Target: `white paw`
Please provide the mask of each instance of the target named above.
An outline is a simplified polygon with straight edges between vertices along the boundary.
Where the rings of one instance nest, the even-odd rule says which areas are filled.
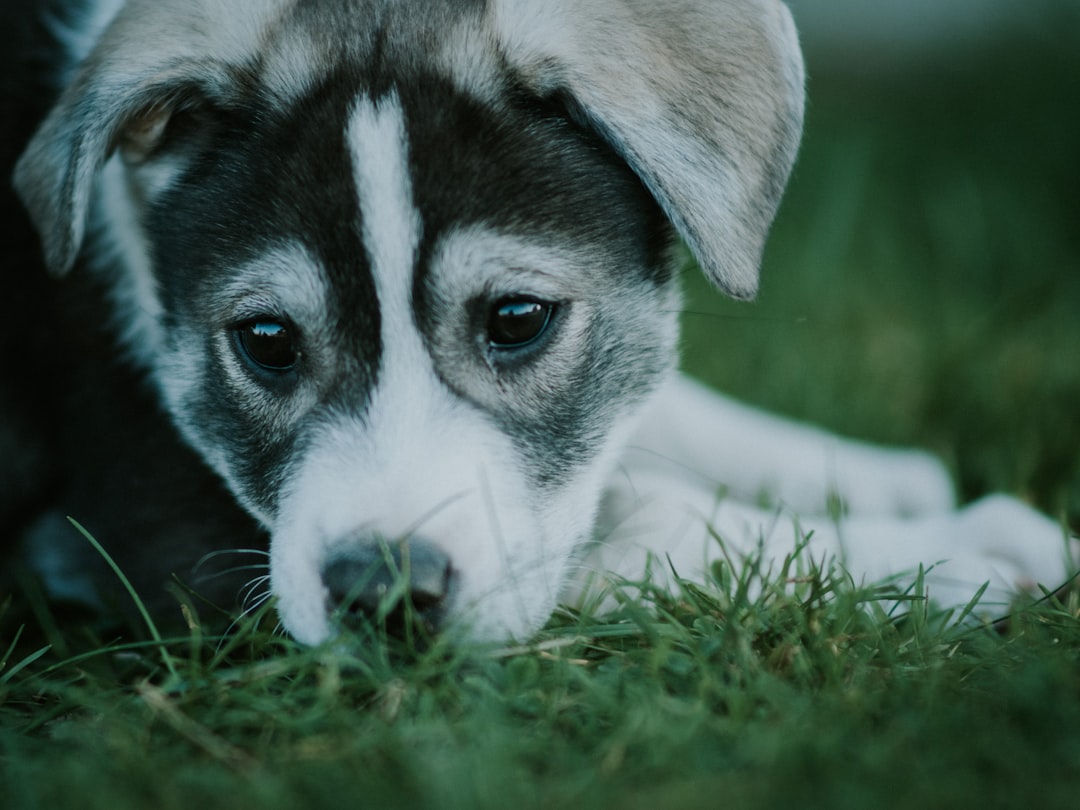
[[[979,606],[987,611],[1006,606],[1018,594],[1027,591],[1039,596],[1038,585],[1052,591],[1064,584],[1075,564],[1077,548],[1075,541],[1067,541],[1063,527],[1014,498],[994,494],[953,513],[921,519],[886,523],[851,521],[841,529],[847,533],[846,543],[853,574],[866,573],[868,582],[898,574],[897,584],[910,584],[921,565],[926,571],[925,584],[929,598],[942,607],[966,606],[984,585],[988,585]]]
[[[961,545],[976,553],[989,564],[1008,567],[1010,571],[1009,584],[1016,590],[1032,590],[1038,583],[1052,590],[1062,584],[1070,563],[1075,562],[1076,542],[1067,539],[1063,527],[1017,500],[1003,495],[992,495],[974,503],[959,512],[959,539]]]
[[[946,512],[954,507],[954,492],[948,472],[938,459],[922,451],[890,448],[841,438],[820,429],[776,416],[718,394],[683,376],[675,376],[657,395],[623,456],[623,467],[632,478],[637,471],[647,471],[695,485],[725,491],[749,504],[765,499],[802,515],[830,515],[838,499],[849,514],[905,517]]]
[[[846,513],[863,515],[889,515],[908,517],[948,512],[955,507],[955,496],[951,478],[943,463],[933,455],[922,451],[891,449],[849,445],[837,452],[832,483]]]

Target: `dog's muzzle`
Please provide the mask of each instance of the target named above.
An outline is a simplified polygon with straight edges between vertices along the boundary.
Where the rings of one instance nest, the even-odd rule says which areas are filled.
[[[327,592],[328,610],[346,628],[361,622],[384,624],[388,633],[395,636],[407,636],[411,627],[430,634],[437,632],[442,622],[455,578],[449,557],[434,545],[418,538],[390,542],[370,538],[351,542],[348,548],[330,558],[322,569],[322,579]]]

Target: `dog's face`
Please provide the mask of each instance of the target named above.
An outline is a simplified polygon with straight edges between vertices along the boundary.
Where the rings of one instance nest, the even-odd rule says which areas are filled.
[[[527,636],[547,618],[591,528],[600,495],[638,412],[674,362],[678,300],[673,281],[672,223],[717,283],[737,296],[751,294],[762,242],[795,152],[801,108],[801,66],[786,15],[770,0],[674,2],[661,13],[645,2],[380,2],[359,0],[247,3],[131,1],[119,13],[28,150],[16,180],[44,236],[47,259],[60,272],[74,263],[88,218],[106,234],[94,264],[117,269],[111,282],[132,351],[144,364],[181,433],[271,533],[271,581],[285,627],[300,641],[316,643],[334,634],[334,613],[355,604],[373,611],[395,568],[412,582],[414,602],[433,624],[463,626],[474,639]]]

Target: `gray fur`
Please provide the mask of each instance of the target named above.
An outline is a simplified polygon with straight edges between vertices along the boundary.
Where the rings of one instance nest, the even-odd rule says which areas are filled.
[[[286,628],[302,641],[319,642],[331,634],[324,576],[336,559],[374,559],[377,544],[408,539],[448,565],[436,615],[452,623],[470,624],[475,638],[524,637],[547,617],[590,535],[604,487],[638,418],[675,365],[678,301],[671,228],[684,237],[711,281],[738,298],[755,293],[761,250],[799,141],[803,72],[790,18],[775,0],[273,0],[253,4],[212,0],[128,0],[86,58],[18,162],[15,183],[41,234],[48,268],[66,274],[92,246],[133,357],[148,374],[178,433],[271,536],[271,581]],[[517,297],[544,302],[552,318],[534,347],[508,349],[489,339],[489,319],[500,301]],[[243,341],[253,319],[284,328],[296,340],[293,366],[277,372],[257,362]]]
[[[268,88],[285,93],[308,86],[344,52],[366,51],[364,16],[394,16],[399,59],[425,60],[431,53],[472,89],[501,84],[489,71],[503,58],[538,94],[569,93],[586,122],[598,128],[650,188],[713,282],[737,298],[754,295],[763,243],[797,150],[802,125],[803,68],[791,18],[779,0],[563,0],[492,0],[482,19],[477,18],[478,3],[355,2],[294,5],[286,0],[256,4],[130,0],[67,90],[19,163],[15,181],[43,237],[48,264],[57,273],[70,268],[82,243],[94,178],[126,126],[145,109],[173,103],[183,85],[195,84],[225,104],[270,49],[263,78]],[[452,58],[442,49],[424,49],[449,29],[456,39],[488,45],[491,54],[474,47],[471,59]],[[294,28],[281,28],[294,15],[307,26],[309,38],[297,47]]]

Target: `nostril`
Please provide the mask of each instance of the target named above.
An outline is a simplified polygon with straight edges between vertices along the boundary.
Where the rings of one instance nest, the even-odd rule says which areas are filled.
[[[323,580],[326,587],[331,608],[360,612],[374,616],[381,601],[385,598],[394,582],[393,570],[379,559],[373,558],[369,560],[348,558],[334,560],[325,567],[323,574]]]
[[[356,617],[383,620],[396,632],[403,625],[417,619],[431,631],[437,627],[451,587],[452,569],[448,556],[434,545],[415,539],[388,544],[373,540],[355,545],[333,557],[324,567],[322,574],[329,601],[329,608],[345,618]]]

